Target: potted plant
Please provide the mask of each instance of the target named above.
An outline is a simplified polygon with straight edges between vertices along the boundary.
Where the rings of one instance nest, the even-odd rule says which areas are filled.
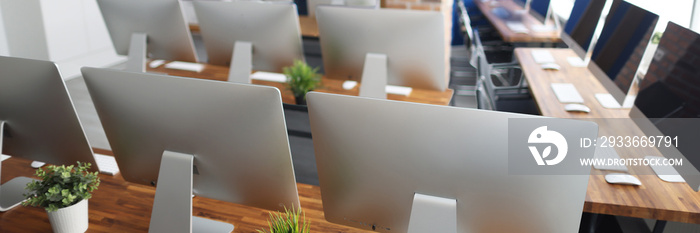
[[[319,85],[320,81],[320,76],[321,75],[317,74],[318,68],[312,68],[303,62],[298,60],[295,60],[293,65],[289,67],[284,67],[283,72],[287,78],[287,83],[288,87],[292,92],[295,98],[296,104],[301,105],[305,105],[306,103],[305,97],[306,93],[315,89]]]
[[[310,232],[310,222],[305,219],[305,215],[300,208],[295,210],[294,207],[290,210],[285,207],[285,215],[278,212],[274,213],[270,212],[270,218],[268,222],[269,231],[265,230],[257,230],[258,233],[306,233]]]
[[[87,172],[92,164],[78,162],[78,166],[63,166],[48,165],[45,169],[39,168],[35,174],[41,179],[28,183],[26,189],[30,192],[24,195],[29,199],[23,202],[23,206],[29,206],[42,207],[46,209],[53,231],[58,233],[81,232],[85,232],[88,228],[88,200],[92,197],[91,193],[98,187],[100,181],[96,172]]]

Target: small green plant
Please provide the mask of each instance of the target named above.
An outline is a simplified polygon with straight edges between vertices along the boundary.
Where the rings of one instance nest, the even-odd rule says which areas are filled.
[[[282,72],[286,75],[288,87],[292,92],[296,98],[304,99],[307,92],[314,90],[320,83],[320,76],[321,75],[317,74],[318,68],[312,68],[303,62],[299,60],[295,60],[293,65],[289,67],[284,67]]]
[[[301,208],[295,210],[293,207],[291,210],[285,207],[285,215],[278,212],[272,213],[269,214],[270,218],[268,221],[269,231],[263,230],[257,230],[258,233],[306,233],[310,232],[310,222],[306,220],[305,215],[301,209]]]
[[[655,32],[652,37],[651,39],[651,43],[653,44],[657,44],[659,43],[661,38],[663,34],[663,32]]]
[[[73,165],[67,166],[63,165],[61,166],[49,165],[44,169],[40,168],[36,170],[35,175],[39,177],[41,180],[28,183],[26,189],[30,192],[25,194],[28,199],[22,203],[25,206],[43,207],[49,212],[73,205],[84,199],[89,199],[92,197],[91,193],[99,186],[100,182],[97,172],[87,172],[91,165],[90,163],[82,163],[78,162],[77,168]]]

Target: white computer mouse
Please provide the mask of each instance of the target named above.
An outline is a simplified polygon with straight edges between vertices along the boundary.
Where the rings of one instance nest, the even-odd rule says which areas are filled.
[[[45,165],[45,163],[40,161],[34,161],[29,165],[33,168],[39,168]]]
[[[554,63],[543,63],[542,65],[541,63],[541,68],[545,70],[559,70],[561,68],[558,64]]]
[[[643,185],[639,179],[632,175],[624,173],[611,173],[604,176],[607,183],[614,184],[635,185],[640,186],[638,185]]]
[[[583,112],[588,113],[591,111],[590,108],[585,105],[581,104],[568,104],[564,106],[565,110],[569,112]]]

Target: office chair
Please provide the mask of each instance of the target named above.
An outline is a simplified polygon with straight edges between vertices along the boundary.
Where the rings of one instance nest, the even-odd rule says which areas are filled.
[[[511,63],[507,63],[489,64],[482,45],[478,35],[478,30],[474,30],[474,39],[477,69],[477,78],[476,92],[477,100],[480,109],[495,110],[499,110],[498,103],[499,100],[522,100],[531,99],[528,88],[527,83],[524,79],[521,68],[517,62]]]
[[[468,9],[463,1],[456,1],[456,11],[459,22],[459,27],[463,36],[466,50],[466,56],[460,57],[453,57],[451,60],[452,65],[450,83],[451,88],[455,90],[454,95],[465,96],[475,96],[477,79],[475,69],[478,69],[477,60],[477,55],[475,41],[479,41],[482,50],[485,51],[512,51],[512,45],[501,41],[500,38],[495,39],[489,38],[486,42],[480,35],[485,31],[478,28],[474,28],[471,19]],[[496,64],[496,66],[505,68],[511,65],[506,65]]]

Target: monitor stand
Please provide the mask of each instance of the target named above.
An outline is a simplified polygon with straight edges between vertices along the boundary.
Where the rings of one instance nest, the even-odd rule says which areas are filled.
[[[655,164],[651,164],[648,166],[652,168],[652,169],[659,178],[660,179],[667,182],[674,182],[683,183],[687,182],[685,180],[673,166],[666,166]],[[664,157],[654,156],[645,156],[646,161],[647,160],[651,160],[664,159]]]
[[[586,57],[585,61],[578,57],[567,57],[567,60],[570,65],[574,67],[587,67],[589,62],[590,62],[590,57]]]
[[[233,225],[223,222],[192,216],[192,191],[194,156],[192,155],[168,151],[164,151],[161,162],[156,191],[149,228],[149,233],[172,232],[232,232],[234,228]]]
[[[388,76],[387,67],[387,57],[385,54],[381,54],[367,53],[366,56],[365,61],[361,78],[361,84],[359,94],[359,96],[364,97],[376,98],[381,99],[386,99],[386,88]]]
[[[598,93],[594,95],[598,101],[604,108],[613,109],[630,109],[634,106],[634,102],[636,98],[636,96],[632,95],[627,95],[623,101],[622,106],[611,94],[605,93]]]
[[[146,73],[146,64],[147,42],[147,35],[144,33],[132,33],[131,37],[128,54],[128,58],[125,70],[135,72]]]
[[[230,68],[228,78],[229,82],[249,84],[251,83],[250,76],[252,72],[252,43],[245,41],[236,41],[233,48]]]
[[[408,229],[408,233],[434,232],[453,233],[457,233],[457,202],[455,199],[451,199],[415,193],[412,206]]]
[[[4,212],[9,210],[15,207],[25,200],[24,194],[26,191],[25,189],[28,183],[34,181],[34,179],[27,177],[16,177],[5,183],[0,186],[0,212]],[[2,150],[4,134],[4,128],[5,122],[0,120],[0,154]],[[0,175],[1,173],[1,165],[2,161],[0,161]]]

